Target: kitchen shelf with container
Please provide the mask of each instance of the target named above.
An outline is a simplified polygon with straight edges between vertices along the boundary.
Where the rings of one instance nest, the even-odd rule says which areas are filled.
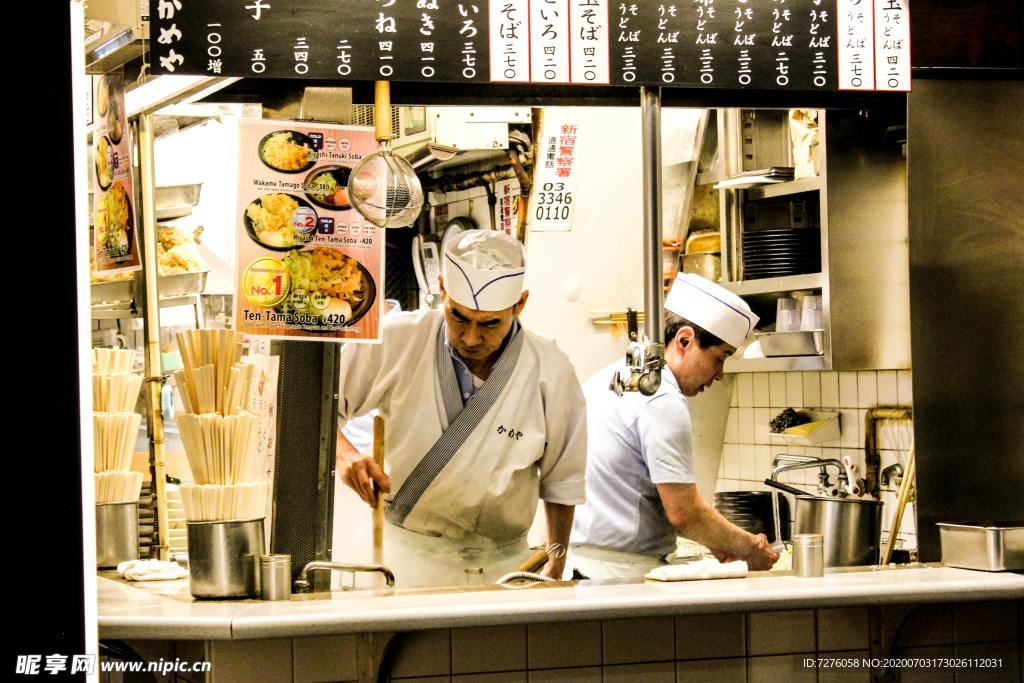
[[[708,221],[700,219],[700,196],[714,193],[721,246],[720,262],[721,284],[745,299],[761,318],[752,341],[726,362],[725,372],[846,370],[909,367],[909,298],[907,264],[906,166],[901,147],[891,139],[895,113],[874,111],[756,110],[718,109],[704,139],[690,229],[703,229]],[[794,305],[802,320],[783,320],[783,316],[795,316]]]
[[[197,249],[201,228],[190,234],[169,225],[160,225],[158,229],[158,277],[159,307],[164,308],[191,305],[197,328],[203,325],[203,308],[200,297],[205,288],[208,271]],[[93,272],[91,286],[91,315],[94,320],[111,319],[127,319],[141,316],[136,303],[141,300],[143,284],[134,272],[106,276]],[[190,215],[199,198],[201,184],[157,188],[156,216],[158,220],[172,220]]]

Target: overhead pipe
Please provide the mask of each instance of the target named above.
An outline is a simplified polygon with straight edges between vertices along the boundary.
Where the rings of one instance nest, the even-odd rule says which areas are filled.
[[[644,336],[640,338],[636,311],[627,310],[628,343],[625,356],[628,376],[617,370],[614,374],[609,389],[620,395],[627,391],[639,391],[642,395],[652,396],[660,386],[661,370],[664,365],[664,319],[662,305],[663,289],[661,265],[662,239],[660,126],[661,97],[660,88],[641,87],[643,202],[644,302]]]
[[[644,280],[645,332],[648,342],[658,346],[658,357],[663,355],[664,318],[662,309],[664,288],[662,270],[662,212],[661,189],[662,184],[660,142],[661,120],[661,96],[660,87],[651,88],[641,87],[644,219]]]

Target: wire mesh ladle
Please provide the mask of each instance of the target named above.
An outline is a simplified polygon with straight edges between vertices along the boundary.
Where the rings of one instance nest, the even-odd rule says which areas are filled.
[[[422,208],[424,199],[421,184],[409,162],[391,150],[390,86],[388,81],[376,81],[375,86],[374,118],[378,151],[363,158],[354,168],[349,178],[348,191],[353,207],[370,222],[382,228],[408,227],[416,220]]]

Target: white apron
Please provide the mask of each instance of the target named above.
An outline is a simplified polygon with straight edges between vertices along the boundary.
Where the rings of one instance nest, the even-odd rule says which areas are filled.
[[[421,534],[387,522],[383,534],[384,564],[395,573],[397,588],[410,588],[430,586],[447,586],[470,587],[494,582],[505,574],[516,571],[530,554],[526,535],[499,546],[482,537],[456,540]]]
[[[567,559],[567,564],[570,569],[576,569],[581,573],[591,579],[607,579],[642,578],[649,570],[668,564],[663,557],[617,551],[591,546],[572,546]]]

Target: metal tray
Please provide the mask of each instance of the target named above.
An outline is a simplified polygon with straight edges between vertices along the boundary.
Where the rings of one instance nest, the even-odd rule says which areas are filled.
[[[198,203],[201,192],[202,184],[190,184],[188,185],[166,186],[155,188],[155,215],[157,220],[169,220],[190,215],[194,206]],[[94,220],[94,193],[91,189],[88,194],[89,220],[91,226]]]
[[[761,349],[766,357],[803,356],[823,355],[823,331],[798,331],[796,332],[788,332],[756,333],[755,336],[760,343]]]
[[[158,290],[161,298],[168,298],[198,294],[204,292],[208,271],[198,271],[158,276]]]
[[[109,282],[101,282],[91,283],[90,288],[90,300],[92,305],[103,304],[109,304],[127,302],[132,302],[134,298],[134,276],[133,278],[121,281]]]
[[[1024,521],[1000,521],[998,522],[977,522],[939,523],[942,562],[949,566],[988,571],[1015,571],[1024,570]]]

